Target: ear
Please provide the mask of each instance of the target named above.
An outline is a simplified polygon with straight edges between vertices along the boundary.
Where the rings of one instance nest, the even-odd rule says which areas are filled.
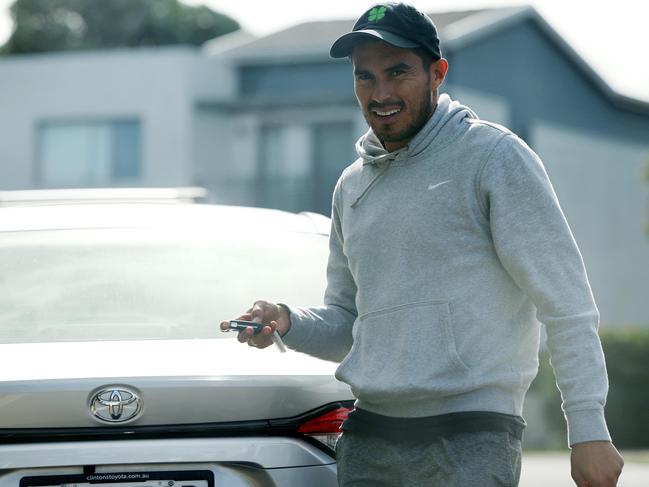
[[[429,72],[431,81],[431,89],[436,90],[443,82],[445,78],[446,74],[448,70],[448,62],[446,59],[442,58],[432,63],[429,68]]]

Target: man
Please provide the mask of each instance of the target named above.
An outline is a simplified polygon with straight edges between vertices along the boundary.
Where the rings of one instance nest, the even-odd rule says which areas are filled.
[[[603,411],[607,389],[606,368],[597,332],[598,314],[579,253],[540,160],[523,141],[503,127],[479,120],[472,111],[438,92],[449,67],[440,50],[436,27],[427,16],[405,3],[375,5],[358,19],[351,32],[338,39],[331,48],[331,56],[352,58],[356,97],[370,129],[357,143],[359,159],[344,171],[334,191],[326,294],[323,307],[300,308],[259,301],[239,319],[254,319],[268,325],[256,336],[251,327],[239,333],[238,340],[256,347],[267,347],[276,328],[291,348],[328,360],[341,361],[335,377],[349,384],[357,400],[337,446],[339,481],[342,486],[517,486],[520,469],[523,398],[538,368],[539,321],[546,325],[548,342],[568,424],[573,478],[579,487],[614,487],[623,463],[608,434]]]

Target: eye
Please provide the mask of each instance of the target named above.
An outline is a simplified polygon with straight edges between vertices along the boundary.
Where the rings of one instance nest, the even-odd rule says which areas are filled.
[[[368,73],[357,73],[356,76],[355,75],[357,81],[367,81],[372,79],[372,76]]]
[[[405,73],[406,72],[402,69],[395,69],[390,72],[390,75],[393,77],[397,77]]]

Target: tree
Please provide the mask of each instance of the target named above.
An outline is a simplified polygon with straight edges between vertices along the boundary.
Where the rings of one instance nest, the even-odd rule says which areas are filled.
[[[1,50],[5,53],[29,53],[55,51],[180,44],[199,45],[210,39],[239,29],[239,24],[228,16],[215,12],[204,6],[195,7],[182,4],[177,0],[15,0],[10,9],[14,24],[14,32]]]

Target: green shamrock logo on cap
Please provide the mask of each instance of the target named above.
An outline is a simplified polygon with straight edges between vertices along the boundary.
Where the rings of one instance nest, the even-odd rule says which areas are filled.
[[[380,7],[376,7],[372,8],[369,14],[368,20],[371,22],[379,21],[385,17],[386,8],[383,6]]]

